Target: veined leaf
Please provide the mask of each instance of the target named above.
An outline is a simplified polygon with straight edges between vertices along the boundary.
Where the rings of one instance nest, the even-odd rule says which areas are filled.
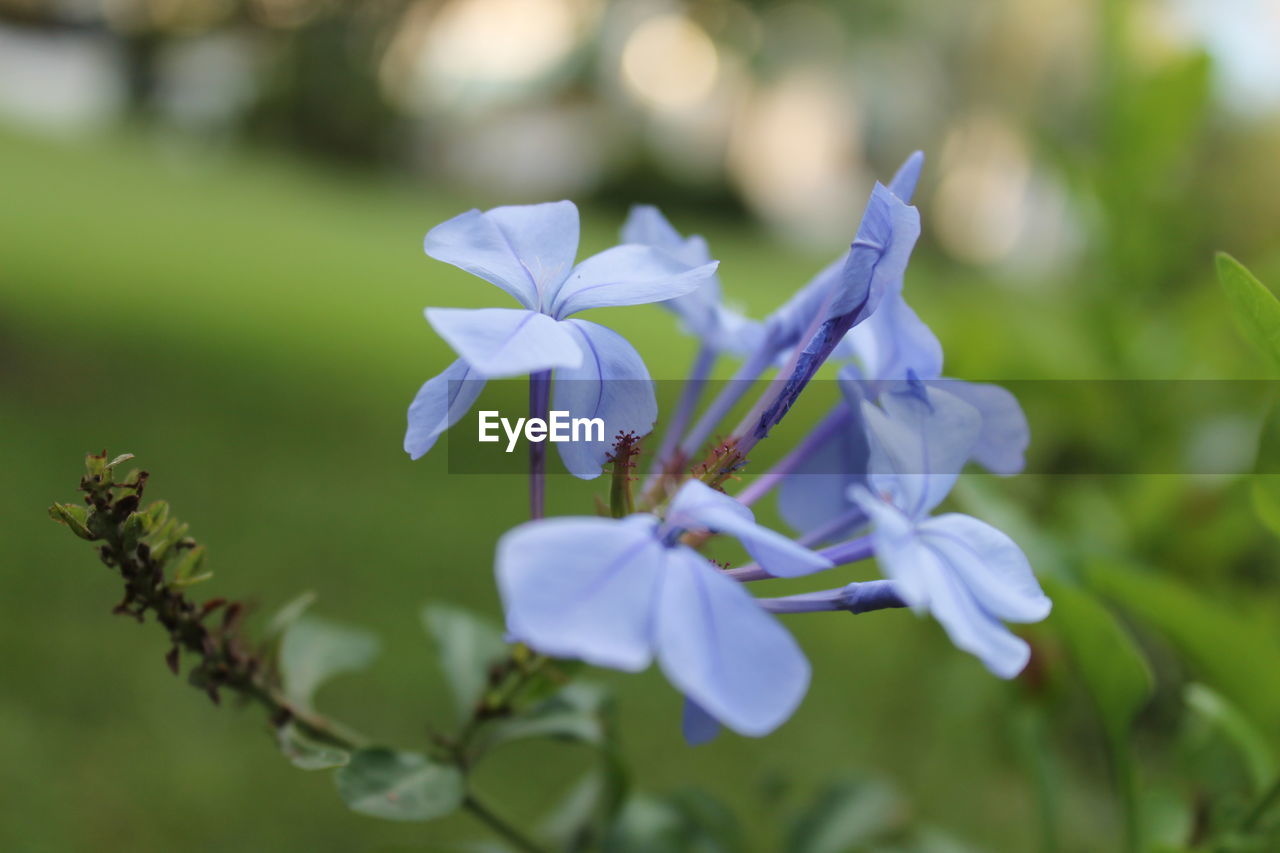
[[[407,821],[427,821],[447,815],[458,809],[464,799],[464,779],[458,769],[450,765],[438,764],[419,754],[383,748],[357,750],[346,765],[339,769],[335,778],[340,795],[349,808],[359,813],[388,820]]]

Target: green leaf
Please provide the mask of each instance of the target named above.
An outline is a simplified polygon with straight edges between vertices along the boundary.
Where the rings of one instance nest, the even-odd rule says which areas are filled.
[[[135,458],[134,454],[126,452],[117,456],[107,463],[106,464],[106,468],[113,468],[117,465]]]
[[[421,754],[396,751],[384,747],[358,750],[336,774],[336,782],[340,796],[350,809],[359,813],[388,820],[409,821],[429,821],[449,814],[459,809],[464,797],[464,778],[456,767],[433,762]]]
[[[851,777],[836,781],[823,788],[813,802],[793,823],[787,848],[794,853],[837,853],[862,848],[885,835],[902,827],[905,817],[904,806],[896,792],[885,782]]]
[[[264,634],[268,639],[283,635],[314,603],[318,597],[317,592],[308,589],[285,604],[273,615]]]
[[[451,606],[435,604],[424,607],[421,616],[424,627],[436,639],[442,669],[454,696],[459,720],[469,719],[486,689],[491,667],[505,658],[509,649],[499,628],[488,621],[466,610]]]
[[[280,664],[285,694],[289,701],[305,709],[309,709],[315,692],[325,681],[337,674],[363,669],[375,658],[379,649],[378,639],[369,632],[307,615],[290,626],[281,641]]]
[[[687,845],[682,843],[683,823],[681,815],[672,807],[658,798],[648,795],[637,795],[628,799],[606,837],[606,842],[602,847],[612,853],[650,853],[654,851],[668,851],[674,853],[687,849]]]
[[[331,745],[318,742],[305,734],[291,721],[277,729],[277,741],[281,751],[295,767],[306,770],[316,770],[329,769],[344,766],[350,761],[350,752]]]
[[[80,538],[91,541],[96,538],[86,526],[87,514],[86,508],[75,504],[54,503],[49,509],[49,515],[55,521],[68,527]]]
[[[1278,777],[1272,750],[1262,735],[1253,725],[1228,699],[1205,685],[1192,683],[1184,689],[1184,698],[1189,708],[1205,722],[1224,735],[1235,748],[1248,769],[1256,791],[1262,791]]]
[[[1078,667],[1085,686],[1098,708],[1107,737],[1113,748],[1124,748],[1133,720],[1151,696],[1153,680],[1149,664],[1131,636],[1108,610],[1087,592],[1064,582],[1045,579],[1047,591],[1055,603],[1051,622],[1062,634]]]
[[[1275,366],[1280,367],[1280,300],[1242,265],[1228,254],[1218,253],[1216,263],[1219,280],[1226,293],[1237,327],[1243,336],[1266,358]]]
[[[174,569],[174,578],[171,585],[178,588],[188,587],[210,579],[214,574],[210,571],[203,571],[206,551],[202,545],[187,550],[178,561]]]
[[[1098,709],[1112,761],[1112,766],[1126,822],[1126,849],[1134,853],[1142,848],[1142,822],[1136,776],[1131,754],[1129,738],[1133,720],[1149,699],[1153,689],[1153,678],[1147,660],[1130,635],[1110,612],[1088,593],[1067,583],[1046,579],[1046,590],[1054,602],[1053,623],[1066,641],[1086,688]]]
[[[1117,603],[1159,632],[1181,653],[1201,679],[1229,698],[1265,732],[1275,732],[1280,722],[1280,681],[1265,674],[1280,672],[1280,648],[1269,631],[1214,602],[1211,596],[1194,592],[1178,581],[1149,571],[1140,571],[1120,563],[1109,561],[1095,563],[1087,567],[1088,585]]]

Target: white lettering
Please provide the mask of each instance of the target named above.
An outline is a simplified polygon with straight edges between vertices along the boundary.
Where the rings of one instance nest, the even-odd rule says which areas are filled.
[[[501,423],[508,438],[508,444],[506,448],[507,453],[513,452],[519,437],[521,429],[525,422],[524,418],[517,419],[513,428],[508,418],[501,418]]]
[[[574,418],[572,422],[571,441],[604,441],[604,422],[602,418]],[[585,434],[583,438],[579,439],[579,430],[580,426]],[[595,432],[595,438],[591,437],[593,428]]]
[[[495,410],[483,410],[478,413],[478,442],[499,442],[499,436],[490,434],[490,430],[497,428],[499,424],[489,419],[498,417],[499,413]]]
[[[605,424],[602,418],[571,418],[569,411],[555,410],[549,412],[549,419],[535,418],[517,418],[513,420],[503,417],[495,410],[480,410],[477,418],[478,442],[493,443],[502,441],[497,432],[499,426],[506,437],[505,453],[514,452],[522,434],[528,442],[549,442],[589,441],[601,442],[605,440]]]

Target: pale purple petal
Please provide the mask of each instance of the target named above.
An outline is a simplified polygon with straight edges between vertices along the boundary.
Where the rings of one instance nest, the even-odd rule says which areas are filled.
[[[676,256],[688,250],[685,238],[672,226],[659,209],[651,205],[633,205],[623,226],[620,235],[623,243],[651,246]],[[690,265],[705,263],[710,257],[696,258],[689,260]]]
[[[555,293],[548,312],[561,319],[585,309],[661,302],[693,292],[714,275],[718,261],[691,268],[659,250],[644,246],[628,244],[614,247],[589,258],[578,265]]]
[[[861,377],[868,380],[905,380],[911,372],[923,380],[934,379],[941,375],[943,356],[941,345],[935,335],[898,293],[887,293],[875,311],[863,322],[850,330],[842,343],[845,353],[857,359]]]
[[[666,552],[653,533],[657,520],[651,516],[637,515],[620,520],[597,518],[559,518],[529,522],[512,529],[498,541],[496,574],[511,636],[538,651],[552,656],[580,659],[593,664],[629,671],[641,671],[651,662],[653,645],[651,618]]]
[[[662,577],[656,621],[657,652],[660,664],[669,681],[721,723],[746,736],[764,736],[791,716],[806,692],[810,676],[809,664],[793,638],[775,618],[763,611],[741,584],[725,576],[693,550],[682,546],[667,551],[667,564]]]
[[[580,366],[556,370],[553,392],[553,410],[570,412],[570,418],[602,418],[604,423],[603,440],[559,442],[556,446],[568,471],[584,480],[598,476],[619,432],[632,432],[641,437],[651,431],[658,414],[652,381],[639,354],[622,336],[600,325],[582,320],[572,319],[559,324],[573,336],[583,355]]]
[[[685,696],[682,713],[682,733],[687,743],[692,746],[698,746],[711,741],[720,733],[721,727],[718,721],[691,699]]]
[[[826,558],[802,546],[785,536],[755,523],[752,511],[733,498],[697,480],[688,480],[672,500],[665,518],[667,525],[690,529],[706,529],[730,535],[738,539],[755,560],[769,573],[777,577],[797,577],[832,568],[834,564]]]
[[[685,330],[715,350],[742,353],[758,340],[758,333],[747,319],[723,306],[721,302],[720,284],[717,276],[711,275],[692,293],[661,302],[662,306],[680,317]],[[688,267],[697,267],[712,261],[705,239],[697,235],[684,238],[656,208],[645,204],[632,207],[621,233],[623,242],[648,246],[661,250]]]
[[[784,478],[779,488],[778,511],[791,528],[807,533],[828,526],[838,518],[847,515],[853,505],[848,496],[850,487],[865,481],[868,451],[865,433],[860,422],[856,421],[848,428],[828,437],[810,457],[800,464],[793,473]],[[842,530],[831,530],[834,539]],[[851,520],[846,530],[856,522]]]
[[[579,220],[577,208],[571,201],[562,201],[533,205],[497,207],[485,212],[471,210],[435,227],[425,236],[424,249],[429,256],[458,267],[498,285],[531,310],[538,310],[545,304],[543,296],[555,291],[573,267],[579,236]]]
[[[414,459],[418,459],[430,450],[440,435],[459,420],[472,406],[484,387],[485,380],[477,374],[461,359],[454,362],[440,374],[425,383],[418,392],[408,410],[408,425],[403,448]]]
[[[997,612],[1018,614],[1019,620],[1032,621],[1047,614],[1048,604],[1015,545],[1000,533],[976,520],[956,523],[955,516],[943,516],[918,526],[901,511],[857,487],[852,495],[872,520],[872,537],[877,562],[885,576],[893,581],[899,597],[918,613],[928,612],[941,623],[956,647],[978,656],[993,674],[1011,679],[1025,666],[1029,656],[1028,645],[1002,625]],[[983,558],[994,561],[990,564],[980,563],[968,547],[979,549]],[[965,549],[943,537],[964,536]]]
[[[558,367],[576,367],[582,363],[583,353],[570,331],[561,323],[544,314],[525,310],[496,308],[472,309],[428,308],[425,312],[428,321],[436,332],[480,375],[490,378],[521,375]]]
[[[1051,602],[1043,592],[1025,555],[1013,540],[991,525],[966,515],[949,513],[925,521],[917,527],[919,538],[945,562],[955,576],[960,578],[983,609],[995,617],[1010,622],[1038,622],[1050,613]]]
[[[917,613],[927,612],[933,591],[930,585],[930,575],[921,567],[931,560],[936,560],[918,538],[913,520],[895,506],[861,486],[850,488],[850,497],[866,514],[871,523],[871,535],[876,560],[883,574],[894,581],[904,602]]]
[[[901,165],[888,185],[888,189],[904,202],[909,203],[913,195],[925,160],[923,152],[915,150]]]
[[[859,319],[873,313],[884,295],[899,290],[913,248],[920,234],[919,210],[907,204],[878,182],[874,188],[849,254],[841,271],[839,287],[827,313],[827,317],[837,317],[859,309]]]
[[[935,562],[924,567],[923,571],[929,575],[933,593],[930,609],[935,618],[940,622],[955,646],[978,657],[991,672],[1001,678],[1014,678],[1026,665],[1030,656],[1030,649],[1026,642],[1012,633],[997,619],[981,607],[961,580]]]
[[[957,380],[945,380],[937,384],[950,393],[964,400],[976,408],[982,416],[982,426],[978,441],[972,453],[972,458],[993,473],[1001,475],[1012,475],[1020,472],[1025,464],[1025,453],[1030,441],[1029,426],[1025,415],[1015,396],[1006,389],[994,384],[968,382]]]
[[[863,416],[867,424],[870,452],[868,468],[871,491],[887,496],[914,520],[922,519],[946,497],[977,442],[982,423],[981,415],[974,407],[952,394],[914,381],[894,384],[879,397],[880,406],[863,402]]]

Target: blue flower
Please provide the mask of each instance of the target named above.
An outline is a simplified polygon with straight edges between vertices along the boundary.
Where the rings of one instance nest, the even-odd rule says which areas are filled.
[[[510,636],[543,653],[627,671],[642,671],[655,657],[670,682],[710,717],[745,735],[762,736],[789,718],[807,689],[810,666],[792,637],[743,587],[679,539],[688,530],[709,530],[737,537],[755,560],[775,575],[793,577],[831,568],[832,562],[757,524],[748,508],[698,481],[688,481],[674,497],[664,519],[641,512],[618,520],[601,518],[558,518],[529,522],[511,530],[499,540],[496,572]]]
[[[516,299],[522,308],[426,309],[427,320],[460,357],[445,371],[422,386],[409,409],[405,449],[416,460],[428,451],[440,435],[468,411],[488,379],[557,370],[553,406],[579,417],[604,418],[606,442],[564,442],[557,445],[568,470],[583,478],[597,477],[610,446],[607,440],[621,430],[647,434],[658,414],[648,373],[637,351],[622,337],[598,324],[569,317],[578,312],[593,308],[665,301],[694,291],[715,273],[715,261],[691,267],[666,253],[641,245],[618,245],[574,265],[579,239],[578,209],[572,202],[560,202],[469,211],[433,228],[425,237],[425,253],[495,284]]]
[[[836,354],[857,359],[863,378],[874,380],[906,379],[909,370],[924,379],[941,376],[942,350],[938,340],[903,298],[904,276],[887,279],[879,301],[867,319],[848,331]],[[911,201],[924,161],[923,153],[915,152],[900,168],[888,186],[889,191],[904,203]]]
[[[952,512],[931,518],[930,513],[947,495],[966,461],[972,456],[982,430],[983,417],[977,409],[949,391],[914,380],[882,395],[879,406],[864,401],[862,411],[869,441],[867,486],[853,485],[850,496],[870,520],[875,558],[903,601],[918,613],[929,612],[940,622],[955,645],[979,657],[993,674],[1009,679],[1022,670],[1030,656],[1027,643],[1010,632],[1002,622],[1035,622],[1047,617],[1052,604],[1041,589],[1022,550],[1006,535],[978,519]]]
[[[723,304],[718,276],[712,275],[693,292],[660,303],[680,318],[685,329],[713,352],[728,352],[741,355],[751,352],[759,344],[762,326]],[[621,231],[622,242],[650,246],[691,267],[697,267],[712,261],[705,239],[698,235],[683,237],[657,208],[649,205],[634,205]]]

